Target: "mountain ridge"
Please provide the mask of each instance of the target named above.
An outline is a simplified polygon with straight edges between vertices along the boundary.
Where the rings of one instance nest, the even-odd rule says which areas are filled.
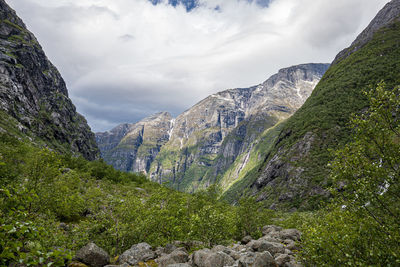
[[[148,174],[152,180],[161,183],[168,182],[171,187],[187,191],[194,191],[208,186],[218,180],[217,176],[223,173],[247,145],[251,144],[261,133],[281,120],[286,118],[300,107],[327,68],[328,64],[318,64],[310,63],[297,65],[282,69],[261,84],[247,88],[240,88],[228,89],[211,95],[202,100],[175,118],[169,117],[163,122],[170,125],[170,129],[162,128],[163,135],[168,134],[168,140],[162,144],[151,147],[152,151],[158,151],[156,157],[151,156],[150,168],[140,169],[134,171],[142,171]],[[113,138],[119,136],[112,145],[106,141],[107,132],[96,134],[99,146],[106,161],[118,169],[131,171],[133,170],[119,164],[123,161],[116,153],[112,158],[105,150],[120,150],[126,157],[133,156],[137,161],[136,152],[142,144],[138,142],[127,150],[122,144],[117,145],[128,133],[126,124],[122,124],[113,129],[117,132],[119,128],[127,132],[110,134]],[[193,180],[199,181],[198,185],[192,184]],[[148,166],[149,161],[145,160],[144,166]],[[146,118],[138,124],[151,118]],[[211,170],[206,170],[209,166]]]
[[[271,208],[290,209],[316,209],[320,203],[330,196],[328,189],[332,182],[329,176],[329,162],[333,159],[333,155],[328,151],[339,148],[351,140],[352,129],[348,128],[348,124],[352,115],[368,108],[368,102],[363,91],[374,88],[380,83],[385,81],[387,88],[393,88],[400,84],[400,53],[399,49],[400,31],[400,1],[396,0],[386,5],[373,21],[364,33],[373,32],[372,38],[359,48],[357,39],[350,48],[344,51],[350,51],[347,56],[342,57],[343,52],[340,53],[303,106],[290,118],[285,122],[270,148],[265,152],[265,156],[249,175],[244,178],[246,183],[233,185],[224,196],[232,202],[243,196],[253,196]]]
[[[98,157],[98,150],[93,134],[84,117],[77,112],[75,107],[68,96],[68,92],[65,82],[56,68],[48,59],[34,35],[28,30],[23,22],[17,15],[15,11],[9,7],[5,1],[1,0],[0,5],[0,109],[1,115],[0,126],[1,132],[7,132],[19,137],[28,136],[28,140],[60,151],[80,154],[89,159],[94,159]]]

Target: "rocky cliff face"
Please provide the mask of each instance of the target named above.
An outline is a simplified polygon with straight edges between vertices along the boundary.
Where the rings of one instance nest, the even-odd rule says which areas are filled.
[[[227,90],[211,95],[177,117],[173,120],[170,114],[165,112],[159,113],[134,124],[122,124],[108,132],[96,133],[96,140],[99,146],[103,159],[117,169],[132,172],[143,172],[149,175],[152,180],[161,183],[168,182],[170,186],[180,190],[191,192],[220,181],[225,188],[237,179],[249,161],[245,160],[241,163],[241,167],[232,175],[224,175],[229,167],[235,162],[239,155],[249,154],[254,146],[256,141],[265,131],[293,114],[304,102],[310,95],[313,89],[329,66],[328,64],[304,64],[281,70],[262,84],[248,88],[240,88]]]
[[[81,154],[88,159],[93,159],[97,157],[98,151],[94,136],[83,116],[77,113],[75,108],[68,96],[67,88],[60,74],[47,58],[33,34],[28,31],[22,21],[10,7],[6,4],[4,0],[0,0],[0,108],[1,116],[0,131],[8,132],[16,128],[21,134],[30,136],[36,142],[43,143],[60,151],[70,151]]]
[[[239,155],[247,151],[257,137],[267,129],[273,126],[278,122],[287,118],[297,110],[309,96],[316,85],[328,67],[328,64],[305,64],[283,69],[262,84],[248,88],[231,89],[212,95],[208,97],[177,117],[171,130],[171,136],[169,140],[163,147],[151,166],[150,171],[150,178],[161,183],[167,182],[175,188],[185,191],[194,191],[200,188],[204,188],[218,181],[220,176],[226,171]]]
[[[166,112],[161,112],[144,119],[138,123],[130,124],[122,124],[107,132],[100,133],[96,133],[96,140],[99,145],[102,157],[106,162],[112,165],[117,169],[129,172],[148,172],[151,164],[163,145],[169,140],[170,132],[173,122],[171,115]]]

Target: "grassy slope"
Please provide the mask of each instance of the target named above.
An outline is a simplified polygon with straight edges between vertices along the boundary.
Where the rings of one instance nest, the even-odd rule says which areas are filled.
[[[330,67],[307,101],[285,124],[279,136],[279,142],[275,142],[270,153],[266,152],[269,156],[264,165],[281,149],[285,150],[288,159],[299,155],[290,155],[289,151],[291,147],[302,139],[306,133],[313,132],[317,137],[308,155],[292,162],[295,166],[305,168],[302,179],[309,179],[311,185],[324,183],[329,186],[326,180],[328,173],[327,163],[332,159],[329,149],[334,149],[341,146],[349,141],[349,134],[352,130],[346,127],[351,114],[359,112],[368,105],[366,99],[362,92],[376,86],[379,82],[384,81],[389,88],[400,84],[400,24],[396,23],[380,30],[368,44],[347,58]],[[231,201],[235,196],[235,192],[244,191],[261,173],[253,169],[240,184],[234,186],[225,194]],[[277,198],[274,194],[271,198]],[[296,201],[301,203],[302,199]]]

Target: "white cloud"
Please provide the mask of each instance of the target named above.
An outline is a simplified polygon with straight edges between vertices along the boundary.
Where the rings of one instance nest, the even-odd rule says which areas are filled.
[[[267,9],[243,0],[201,0],[201,6],[188,13],[183,6],[173,7],[165,3],[155,6],[146,0],[87,0],[83,1],[63,0],[54,1],[42,0],[7,0],[9,4],[15,9],[39,40],[47,54],[66,79],[71,97],[81,113],[85,115],[94,130],[105,130],[121,122],[134,122],[147,115],[165,110],[177,115],[211,93],[228,88],[250,86],[261,82],[281,68],[300,63],[315,62],[330,62],[339,51],[349,45],[360,31],[365,27],[387,0],[273,0]]]

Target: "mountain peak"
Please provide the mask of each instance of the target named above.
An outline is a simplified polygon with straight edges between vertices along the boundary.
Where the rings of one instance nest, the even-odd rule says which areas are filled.
[[[332,64],[336,64],[340,61],[348,57],[353,53],[357,51],[370,41],[375,33],[382,28],[396,21],[400,21],[400,0],[392,0],[384,6],[370,23],[358,36],[353,42],[351,46],[341,51],[335,58]]]

